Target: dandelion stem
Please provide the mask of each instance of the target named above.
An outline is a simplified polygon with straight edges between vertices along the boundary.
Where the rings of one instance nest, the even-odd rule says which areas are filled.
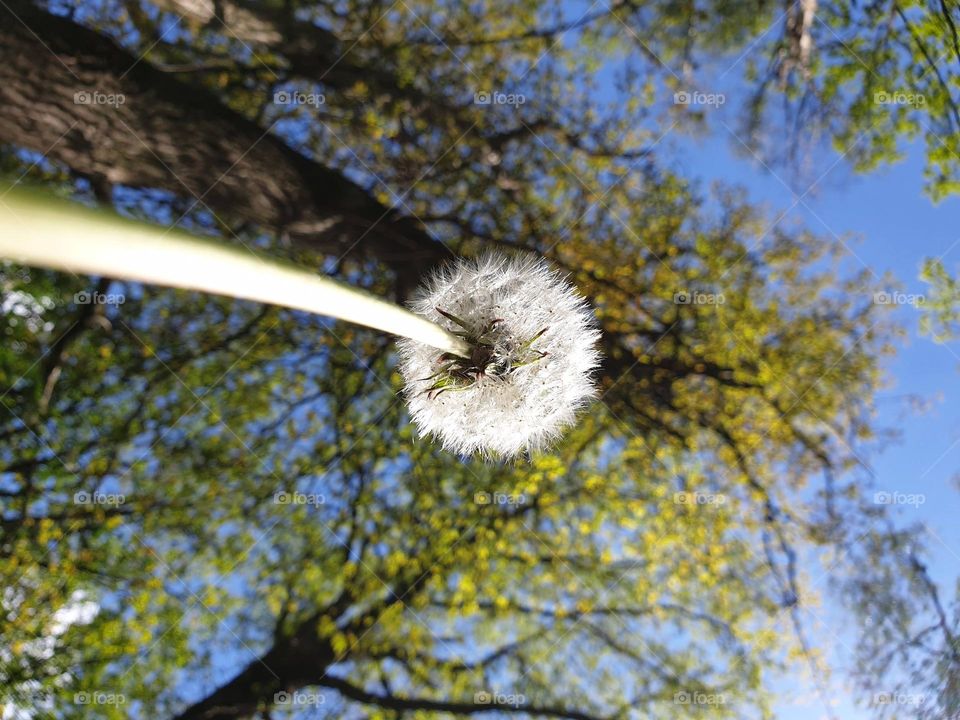
[[[16,188],[0,193],[0,257],[38,267],[194,290],[277,305],[335,318],[401,336],[459,356],[469,356],[469,344],[432,322],[364,291],[248,249],[229,246],[174,230],[126,219],[115,214]]]

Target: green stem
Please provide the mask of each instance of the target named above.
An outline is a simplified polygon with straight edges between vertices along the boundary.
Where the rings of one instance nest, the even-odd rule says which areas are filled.
[[[455,355],[469,356],[468,343],[432,322],[366,292],[268,256],[189,235],[183,231],[146,224],[31,191],[14,188],[0,195],[0,257],[25,264],[76,273],[81,273],[199,291],[262,302],[312,312],[409,338]]]

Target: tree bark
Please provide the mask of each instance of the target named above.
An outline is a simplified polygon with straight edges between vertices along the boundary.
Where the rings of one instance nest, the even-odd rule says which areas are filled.
[[[250,663],[234,678],[176,716],[175,720],[222,720],[252,717],[260,708],[272,705],[276,694],[285,691],[289,692],[319,680],[333,661],[335,656],[329,644],[319,638],[314,624],[306,626],[293,638],[279,642],[263,655]]]
[[[191,199],[224,219],[244,221],[334,254],[349,253],[375,258],[395,270],[403,286],[410,286],[425,270],[450,255],[442,245],[432,240],[419,222],[381,204],[363,188],[336,171],[307,158],[247,118],[225,106],[211,93],[173,78],[123,50],[110,39],[65,18],[48,13],[22,0],[10,0],[0,8],[0,141],[32,150],[97,182],[163,190]]]
[[[338,90],[347,90],[360,81],[395,100],[409,103],[410,107],[433,123],[442,124],[453,122],[465,129],[473,124],[462,107],[451,105],[438,93],[424,92],[409,81],[402,81],[389,59],[364,52],[357,42],[343,41],[331,31],[313,23],[296,19],[287,9],[273,8],[265,3],[248,0],[153,0],[155,5],[199,25],[227,35],[254,49],[262,48],[272,56],[280,57],[291,75]]]

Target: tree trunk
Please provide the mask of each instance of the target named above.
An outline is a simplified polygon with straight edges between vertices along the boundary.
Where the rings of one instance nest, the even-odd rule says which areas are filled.
[[[191,199],[226,220],[248,222],[334,254],[361,253],[393,268],[405,287],[449,254],[446,248],[431,239],[419,222],[382,205],[364,189],[337,172],[303,156],[253,122],[221,104],[213,94],[170,77],[116,45],[111,39],[21,0],[9,0],[0,10],[0,141],[42,153],[50,159],[98,182],[164,190]]]
[[[272,706],[277,693],[292,691],[320,680],[335,657],[331,646],[319,638],[315,624],[311,623],[301,628],[295,637],[277,643],[265,654],[249,663],[237,676],[176,716],[175,720],[225,720],[252,717],[260,708]]]

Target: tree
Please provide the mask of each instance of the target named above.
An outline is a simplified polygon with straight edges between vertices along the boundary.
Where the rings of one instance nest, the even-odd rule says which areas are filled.
[[[597,57],[620,47],[622,22],[651,29],[643,9],[622,2],[569,22],[538,3],[440,6],[425,3],[326,5],[178,2],[41,7],[17,0],[3,8],[0,128],[8,168],[73,195],[292,257],[382,294],[398,296],[448,255],[495,247],[539,253],[566,271],[596,307],[604,332],[603,399],[554,453],[512,466],[463,462],[414,437],[399,401],[391,347],[385,339],[290,312],[100,280],[99,292],[123,293],[118,307],[70,302],[86,281],[9,266],[4,271],[2,477],[4,611],[0,632],[14,652],[0,656],[0,675],[16,703],[56,717],[86,716],[76,692],[114,696],[96,710],[105,717],[241,718],[323,703],[330,715],[384,717],[469,715],[491,711],[548,718],[677,717],[708,701],[721,716],[770,715],[769,675],[798,654],[818,677],[822,670],[802,628],[815,589],[800,569],[800,549],[838,546],[861,511],[855,470],[872,438],[871,401],[890,336],[865,277],[839,277],[833,242],[780,227],[727,187],[705,197],[655,156],[661,126],[631,58],[622,75],[633,102],[599,102]],[[53,656],[35,652],[62,607],[95,597],[98,615],[56,636]],[[745,10],[712,28],[707,48],[747,42],[764,15]],[[661,57],[684,36],[673,5],[654,9],[667,21]],[[567,31],[582,37],[586,53],[561,41]]]
[[[843,586],[848,603],[859,611],[863,627],[856,649],[856,678],[880,717],[897,717],[900,711],[921,718],[954,718],[960,715],[960,649],[957,632],[960,628],[960,615],[956,599],[949,605],[944,590],[935,583],[928,570],[922,528],[895,529],[890,523],[868,528],[845,561],[851,565],[867,561],[869,570],[851,572]],[[871,561],[878,555],[887,559],[883,564]]]
[[[960,6],[949,0],[912,1],[893,0],[863,4],[809,0],[789,5],[782,33],[773,32],[757,41],[761,49],[747,60],[747,76],[755,81],[755,92],[748,106],[747,129],[768,158],[784,157],[782,147],[824,137],[862,173],[902,158],[905,142],[922,139],[926,150],[926,190],[935,201],[960,190],[958,168],[960,129],[957,64],[960,59]],[[788,131],[778,137],[769,137],[769,100],[782,100],[782,126]]]

